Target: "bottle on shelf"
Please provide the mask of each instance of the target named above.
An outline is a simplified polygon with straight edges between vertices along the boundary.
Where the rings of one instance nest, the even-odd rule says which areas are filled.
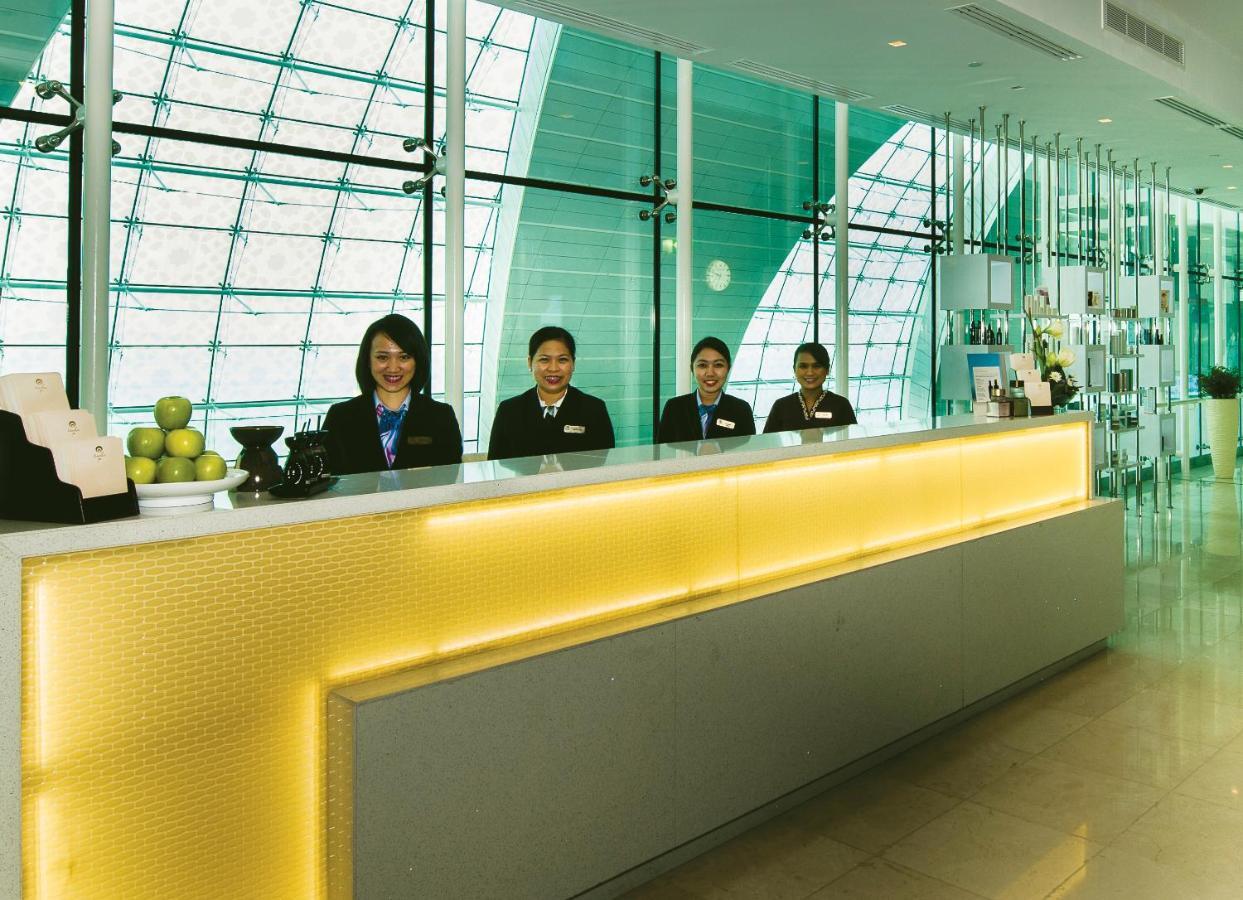
[[[993,345],[995,342],[995,336],[992,325],[990,324],[985,327],[983,342],[986,345]]]

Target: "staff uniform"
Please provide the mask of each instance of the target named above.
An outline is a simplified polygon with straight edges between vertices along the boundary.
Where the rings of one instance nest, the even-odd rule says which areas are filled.
[[[610,449],[615,446],[614,432],[605,402],[570,385],[560,399],[549,406],[542,402],[535,387],[517,396],[509,398],[499,404],[493,423],[488,450],[488,459],[492,460],[551,454]]]
[[[825,390],[810,414],[806,412],[800,392],[782,397],[775,401],[765,424],[764,432],[768,433],[845,425],[858,424],[852,406],[847,398]]]
[[[381,416],[377,412],[378,401],[374,392],[332,405],[325,416],[324,429],[330,434],[327,441],[331,471],[339,475],[460,463],[462,459],[462,438],[453,407],[412,391],[406,402],[406,412],[395,434],[388,437],[388,453],[381,429]]]
[[[740,398],[722,392],[714,406],[702,408],[697,390],[690,393],[674,397],[667,401],[662,412],[657,435],[658,443],[677,442],[752,435],[756,433],[752,410],[748,403]]]

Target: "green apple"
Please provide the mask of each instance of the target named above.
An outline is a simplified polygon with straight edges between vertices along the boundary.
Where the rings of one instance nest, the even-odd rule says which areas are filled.
[[[178,396],[164,397],[157,401],[154,407],[154,417],[157,424],[163,429],[167,431],[185,428],[191,419],[192,411],[192,404],[188,399]]]
[[[155,460],[163,454],[165,447],[165,436],[161,428],[139,427],[130,430],[127,440],[127,447],[130,456],[139,457]]]
[[[156,480],[159,483],[191,482],[195,480],[195,463],[189,459],[174,457],[168,457],[160,462],[157,467]]]
[[[169,431],[165,436],[164,448],[169,456],[193,460],[202,454],[205,448],[205,441],[202,433],[194,429],[180,428]]]
[[[227,466],[223,458],[214,452],[208,451],[199,456],[194,462],[195,470],[195,477],[197,481],[212,481],[224,478],[227,472]]]
[[[147,457],[141,457],[125,456],[125,475],[136,484],[150,484],[155,481],[157,472],[157,465],[155,461]]]

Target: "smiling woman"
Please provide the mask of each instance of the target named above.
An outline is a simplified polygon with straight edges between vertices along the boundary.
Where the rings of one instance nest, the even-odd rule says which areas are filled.
[[[423,334],[409,318],[393,313],[370,324],[360,343],[355,369],[360,395],[330,407],[324,425],[329,434],[330,464],[335,475],[460,463],[462,456],[462,438],[453,408],[419,393],[429,377],[430,355]]]
[[[568,330],[557,326],[544,326],[533,333],[528,343],[528,366],[536,385],[530,390],[504,401],[498,406],[492,429],[488,453],[488,459],[501,459],[557,453],[610,449],[615,446],[614,431],[606,405],[599,398],[583,393],[570,385],[576,361],[576,343]]]
[[[756,433],[751,407],[745,400],[724,393],[732,362],[729,347],[717,337],[704,337],[693,347],[691,367],[698,387],[695,392],[671,398],[664,406],[658,431],[658,443],[753,435]]]

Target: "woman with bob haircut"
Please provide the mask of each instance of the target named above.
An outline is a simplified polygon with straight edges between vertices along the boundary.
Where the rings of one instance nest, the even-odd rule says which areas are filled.
[[[612,449],[615,445],[614,432],[605,402],[569,385],[576,363],[576,345],[573,337],[564,327],[544,325],[529,338],[527,363],[535,383],[532,388],[499,404],[494,418],[488,449],[488,458],[492,460],[560,453]]]
[[[754,435],[756,431],[751,406],[742,399],[724,393],[732,361],[730,350],[724,342],[715,337],[705,337],[696,344],[692,351],[691,368],[697,383],[697,389],[687,394],[673,397],[665,404],[658,427],[657,442],[662,443]]]
[[[830,369],[830,361],[827,349],[819,343],[810,342],[799,345],[794,354],[794,374],[799,390],[774,402],[764,427],[766,433],[857,424],[853,408],[848,399],[824,389],[824,384]]]
[[[420,393],[430,377],[430,352],[422,332],[408,317],[392,313],[370,324],[360,342],[355,371],[360,395],[331,406],[324,421],[330,464],[333,474],[348,474],[461,463],[462,457],[462,437],[453,408]]]

